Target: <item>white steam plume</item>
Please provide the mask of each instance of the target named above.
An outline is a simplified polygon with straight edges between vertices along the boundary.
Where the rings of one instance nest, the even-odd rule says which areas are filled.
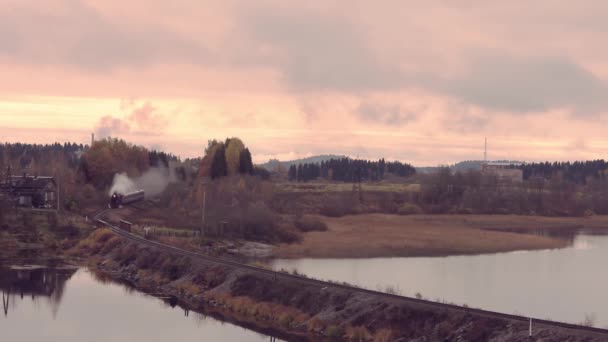
[[[175,175],[168,169],[163,167],[161,168],[151,168],[139,177],[132,179],[127,176],[126,173],[115,174],[112,185],[109,191],[110,197],[113,193],[126,194],[138,190],[144,190],[146,198],[152,197],[161,194],[171,182],[175,182]]]

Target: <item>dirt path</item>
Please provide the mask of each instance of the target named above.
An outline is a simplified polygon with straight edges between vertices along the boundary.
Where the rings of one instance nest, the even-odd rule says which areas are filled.
[[[329,258],[345,258],[458,255],[504,252],[510,251],[561,248],[569,245],[575,232],[581,229],[608,232],[608,216],[600,216],[584,218],[553,218],[530,216],[492,215],[421,215],[403,216],[378,214],[348,216],[337,218],[322,218],[328,225],[328,231],[307,233],[301,244],[281,245],[275,251],[276,257],[293,258],[306,257]],[[547,235],[541,237],[540,232]]]

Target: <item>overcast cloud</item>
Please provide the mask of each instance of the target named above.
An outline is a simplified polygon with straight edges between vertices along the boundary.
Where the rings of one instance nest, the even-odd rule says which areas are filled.
[[[224,2],[179,0],[169,3],[161,1],[25,0],[0,0],[0,134],[15,141],[15,132],[46,128],[51,132],[70,127],[73,136],[57,135],[56,140],[84,140],[92,129],[104,135],[118,135],[143,144],[159,144],[187,157],[199,154],[207,139],[239,135],[261,156],[288,156],[321,153],[365,153],[372,157],[393,157],[423,165],[475,158],[484,136],[492,136],[497,159],[537,159],[601,158],[608,150],[603,140],[608,108],[608,22],[608,3],[597,0],[570,2],[552,0],[495,2],[476,0],[440,1],[315,1],[302,2],[229,0]],[[32,128],[46,114],[54,119]],[[138,99],[126,109],[124,98]],[[35,136],[53,141],[53,133]]]

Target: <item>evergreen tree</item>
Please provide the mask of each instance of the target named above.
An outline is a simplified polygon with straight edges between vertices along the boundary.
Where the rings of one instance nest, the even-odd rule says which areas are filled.
[[[360,181],[377,181],[383,179],[386,172],[403,177],[408,177],[413,175],[417,172],[414,167],[408,164],[399,162],[398,161],[386,163],[383,158],[377,161],[361,160],[355,160],[346,158],[340,159],[332,159],[318,163],[309,163],[291,167],[288,173],[289,180],[308,181],[318,179],[319,177],[336,181],[351,182]]]
[[[304,181],[303,180],[303,169],[302,164],[299,164],[297,168],[297,173],[296,178],[298,182]]]
[[[245,149],[241,151],[239,159],[239,172],[242,174],[253,174],[253,166],[252,157],[250,152],[248,148],[245,148]]]
[[[297,170],[295,165],[291,165],[288,172],[288,180],[291,181],[296,181],[297,177]]]
[[[225,148],[224,144],[220,144],[217,148],[212,162],[211,169],[211,178],[214,179],[225,176],[227,176],[227,167],[225,155]]]

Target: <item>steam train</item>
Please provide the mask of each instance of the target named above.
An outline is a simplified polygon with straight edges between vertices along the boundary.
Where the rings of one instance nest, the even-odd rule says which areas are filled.
[[[144,190],[136,190],[138,191],[131,192],[124,195],[116,192],[113,193],[110,199],[110,208],[120,208],[121,206],[133,203],[144,200],[145,196]]]

